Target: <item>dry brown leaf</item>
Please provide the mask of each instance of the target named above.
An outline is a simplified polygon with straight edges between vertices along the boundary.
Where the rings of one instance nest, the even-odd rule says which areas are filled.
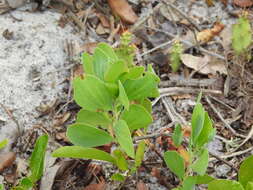
[[[7,153],[1,154],[0,157],[0,172],[1,172],[6,168],[11,166],[15,160],[16,158],[16,154],[13,152],[9,152]]]
[[[178,147],[178,148],[177,152],[182,156],[184,160],[186,165],[188,165],[190,160],[190,155],[189,154],[183,146],[182,146]]]
[[[104,26],[100,23],[99,23],[96,29],[96,33],[99,35],[107,34],[111,31],[107,28],[103,27]]]
[[[207,5],[210,7],[210,6],[214,6],[214,4],[213,0],[205,0]]]
[[[137,190],[149,190],[149,189],[146,185],[146,184],[141,181],[140,180],[137,184]]]
[[[85,187],[83,190],[105,190],[106,188],[106,184],[104,180],[99,183],[97,184],[91,184]]]
[[[108,2],[113,12],[117,15],[124,21],[130,24],[134,24],[137,20],[138,18],[136,14],[133,10],[132,8],[127,1],[128,0],[108,0]]]
[[[221,23],[217,22],[218,23],[215,23],[212,29],[206,29],[202,31],[197,34],[197,38],[198,42],[202,43],[206,43],[213,39],[213,37],[217,35],[224,29],[225,25]]]
[[[204,57],[200,57],[194,56],[190,54],[182,54],[181,57],[183,64],[190,68],[191,68],[200,73],[205,74],[215,74],[218,72],[222,74],[227,74],[227,70],[224,61],[213,57],[208,56],[210,55],[205,55]]]
[[[96,13],[96,14],[100,21],[103,27],[110,28],[110,24],[109,20],[105,17],[106,16],[100,13]]]
[[[233,4],[235,5],[243,8],[250,7],[253,5],[253,0],[233,0]]]

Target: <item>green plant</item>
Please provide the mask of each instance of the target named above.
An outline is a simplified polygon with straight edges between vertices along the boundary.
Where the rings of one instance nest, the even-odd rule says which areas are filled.
[[[3,149],[8,143],[8,139],[4,139],[3,141],[0,141],[0,149]]]
[[[212,126],[212,122],[208,114],[204,109],[200,101],[201,93],[198,98],[197,102],[194,108],[191,121],[191,133],[187,149],[185,151],[183,157],[178,151],[167,151],[164,155],[164,159],[168,167],[180,180],[180,184],[177,190],[193,190],[196,184],[206,183],[213,179],[209,176],[205,174],[208,166],[209,154],[207,149],[206,144],[211,141],[215,134],[215,130]],[[177,125],[172,136],[173,142],[176,147],[182,147],[181,145],[183,138],[183,133],[180,125]]]
[[[232,46],[235,51],[238,55],[248,53],[248,48],[252,42],[252,32],[250,22],[247,18],[246,16],[243,16],[239,18],[238,23],[233,25],[232,32]]]
[[[173,45],[171,49],[171,51],[169,57],[170,62],[171,66],[173,72],[177,72],[180,67],[181,63],[181,59],[180,57],[183,51],[183,47],[181,43],[178,41],[176,41]]]
[[[42,177],[44,168],[44,160],[47,144],[48,140],[48,136],[47,135],[43,135],[38,138],[35,144],[35,145],[34,149],[30,158],[29,167],[31,172],[29,177],[25,177],[22,179],[20,181],[18,185],[14,187],[12,187],[12,190],[30,190],[36,183]],[[0,190],[4,190],[4,186],[2,185],[0,185]]]
[[[112,176],[112,179],[119,180],[124,180],[125,176],[120,174],[124,172],[127,175],[131,175],[141,163],[144,154],[145,144],[142,140],[135,149],[134,143],[132,138],[136,130],[141,130],[145,134],[148,125],[152,123],[151,108],[151,103],[149,99],[159,95],[158,89],[159,77],[158,78],[149,64],[147,70],[142,66],[135,65],[133,61],[134,51],[134,46],[129,45],[131,38],[130,33],[124,33],[121,39],[121,44],[118,48],[114,49],[106,43],[99,43],[96,48],[92,56],[86,53],[82,54],[83,60],[83,65],[85,73],[83,77],[75,78],[73,83],[74,89],[74,99],[82,108],[77,116],[76,123],[68,127],[66,134],[68,138],[74,145],[62,147],[54,151],[52,155],[55,157],[65,157],[89,159],[93,159],[106,161],[116,165],[121,172]],[[105,145],[114,143],[117,146],[113,152],[106,152],[96,148],[96,147]]]

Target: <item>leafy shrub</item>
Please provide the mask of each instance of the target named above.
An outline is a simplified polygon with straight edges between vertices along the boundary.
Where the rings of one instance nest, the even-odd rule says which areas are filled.
[[[130,45],[131,37],[130,33],[126,33],[121,37],[121,46],[115,49],[105,43],[99,43],[96,48],[92,56],[85,52],[82,56],[83,60],[84,76],[75,78],[73,83],[74,91],[74,98],[78,105],[82,107],[77,116],[76,123],[69,126],[66,133],[68,138],[74,145],[62,147],[53,152],[53,157],[65,157],[89,159],[95,159],[110,162],[115,165],[123,172],[130,174],[135,171],[140,165],[143,157],[145,146],[144,141],[140,142],[135,149],[132,137],[136,130],[141,130],[145,133],[149,124],[152,123],[151,108],[151,103],[149,99],[159,96],[158,87],[159,79],[154,72],[150,64],[146,69],[142,66],[135,65],[133,61],[134,55],[134,47]],[[106,145],[111,143],[115,144],[116,148],[112,153],[103,151],[95,147]],[[113,179],[120,180],[124,180],[124,176],[119,173],[112,176]]]

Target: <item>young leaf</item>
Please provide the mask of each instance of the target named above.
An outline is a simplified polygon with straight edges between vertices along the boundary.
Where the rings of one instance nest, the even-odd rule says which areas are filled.
[[[183,139],[183,135],[182,131],[181,126],[180,124],[177,124],[174,131],[172,136],[173,142],[175,145],[177,147],[181,145]]]
[[[253,182],[248,182],[246,188],[246,190],[253,190]]]
[[[195,176],[196,178],[196,184],[207,184],[216,179],[206,174],[202,176]]]
[[[119,181],[121,182],[125,180],[125,176],[122,175],[118,173],[116,173],[112,175],[111,178],[112,180]]]
[[[154,74],[148,73],[143,77],[139,78],[135,80],[126,80],[124,84],[123,85],[128,96],[129,100],[136,100],[149,97],[151,93],[151,91],[157,87],[157,83],[156,77]]]
[[[194,146],[196,143],[196,141],[200,134],[203,128],[205,116],[205,112],[203,107],[202,104],[198,103],[197,103],[194,108],[192,116],[191,125],[192,123],[192,128],[191,141]]]
[[[128,72],[128,68],[124,62],[120,60],[121,61],[117,61],[109,66],[108,69],[105,74],[105,78],[104,76],[106,82],[116,82],[116,81],[119,77],[122,74]]]
[[[208,151],[209,150],[205,149],[200,156],[198,160],[191,165],[192,170],[200,175],[204,175],[208,166],[209,156]]]
[[[175,151],[168,151],[164,153],[164,159],[168,168],[174,173],[182,180],[184,176],[185,172],[185,170],[184,159]]]
[[[118,81],[119,85],[119,98],[118,96],[120,103],[121,101],[121,104],[126,108],[124,109],[129,110],[129,101],[124,88],[120,81]]]
[[[242,164],[240,165],[239,174],[238,173],[239,182],[244,186],[242,187],[246,187],[246,186],[248,182],[253,182],[253,155],[252,155],[248,157],[242,162]]]
[[[135,163],[135,167],[139,167],[141,164],[144,157],[145,147],[145,142],[143,139],[138,145],[136,152]]]
[[[126,109],[122,114],[121,119],[125,120],[127,124],[131,131],[132,130],[148,127],[147,126],[152,123],[153,120],[152,117],[146,110],[143,106],[135,104],[130,105],[128,112]],[[139,117],[136,117],[137,116]]]
[[[245,17],[241,17],[240,19],[239,17],[238,23],[233,25],[232,32],[232,46],[234,50],[235,50],[237,54],[240,54],[246,51],[250,44],[251,44],[252,40],[252,35],[251,28],[249,20]]]
[[[113,100],[113,96],[109,91],[104,82],[99,79],[96,77],[91,75],[87,75],[83,80],[79,77],[75,79],[73,83],[74,89],[74,98],[77,103],[82,107],[90,111],[95,111],[98,109],[107,110],[105,111],[112,110]]]
[[[118,149],[115,149],[113,153],[116,161],[116,165],[117,165],[119,169],[124,171],[128,170],[128,164],[122,151]]]
[[[204,145],[212,140],[215,134],[215,130],[212,126],[212,122],[207,112],[205,112],[205,116],[203,128],[198,138],[197,139],[196,143],[198,147],[200,147],[204,146]]]
[[[95,71],[96,76],[103,80],[104,79],[104,75],[108,68],[110,63],[112,63],[118,60],[118,58],[111,46],[105,43],[99,43],[94,52],[93,57],[94,73]]]
[[[105,113],[89,111],[87,110],[82,109],[78,112],[77,116],[76,123],[85,123],[89,125],[95,126],[99,126],[106,127],[112,122],[105,114]]]
[[[188,176],[187,178],[183,180],[183,182],[181,190],[195,190],[195,187],[194,189],[196,182],[196,178],[193,176]]]
[[[37,181],[41,178],[43,174],[44,164],[44,159],[46,151],[46,149],[48,141],[48,137],[47,135],[43,135],[38,138],[35,144],[35,146],[30,159],[30,164],[29,164],[31,172],[31,174],[30,178],[33,183]]]
[[[52,154],[53,157],[60,157],[69,158],[88,159],[92,159],[106,161],[110,162],[114,164],[116,163],[115,158],[114,158],[109,154],[106,152],[93,148],[85,148],[78,146],[64,146],[66,147],[62,147],[54,151]]]
[[[225,180],[223,179],[221,180],[215,180],[209,183],[208,186],[208,190],[244,190],[244,189],[241,184],[236,181],[229,180]]]
[[[93,60],[92,56],[87,53],[83,53],[82,56],[83,69],[86,75],[87,74],[94,74],[93,61]]]
[[[144,72],[144,67],[142,66],[136,66],[134,67],[129,69],[129,72],[124,74],[120,77],[120,80],[123,82],[128,79],[132,79],[132,80],[140,78],[143,74]]]
[[[115,132],[115,135],[117,140],[120,145],[120,146],[127,154],[129,156],[132,158],[136,157],[135,156],[133,143],[130,131],[127,124],[124,120],[118,120],[113,127]]]
[[[95,128],[97,127],[90,126],[86,124],[81,123],[77,123],[72,125],[67,128],[67,136],[71,142],[75,145],[84,147],[86,148],[99,146],[107,144],[109,144],[113,139],[108,133],[100,129]]]
[[[8,139],[4,139],[3,141],[0,141],[0,149],[4,148],[8,143]]]

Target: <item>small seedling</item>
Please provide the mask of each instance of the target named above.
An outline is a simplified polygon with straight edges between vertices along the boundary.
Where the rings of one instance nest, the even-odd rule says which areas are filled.
[[[248,49],[252,42],[252,31],[250,23],[246,16],[243,16],[239,18],[238,23],[233,25],[232,32],[232,46],[235,51],[237,55],[248,54],[249,54]]]
[[[170,62],[171,66],[173,72],[177,72],[181,65],[181,59],[180,57],[183,51],[183,49],[182,44],[178,41],[176,41],[173,45],[171,49],[171,51],[169,57]]]
[[[3,141],[0,141],[0,149],[3,149],[8,143],[8,139],[4,139]]]
[[[48,140],[48,136],[47,135],[43,135],[38,138],[35,144],[35,146],[30,159],[29,166],[30,170],[30,174],[29,177],[24,177],[24,178],[20,180],[19,184],[16,186],[11,188],[11,190],[31,190],[35,185],[38,180],[42,177],[44,168],[44,160],[47,144]],[[0,185],[0,190],[4,190],[4,186],[2,185]]]
[[[118,48],[114,49],[106,43],[99,43],[96,48],[93,55],[86,53],[82,54],[83,60],[84,76],[76,78],[73,83],[74,89],[74,98],[77,104],[82,107],[77,116],[76,123],[69,126],[66,133],[67,137],[74,145],[62,147],[53,152],[53,157],[64,157],[88,159],[103,160],[116,165],[121,172],[112,176],[112,179],[123,181],[127,175],[133,174],[141,164],[143,157],[145,148],[145,144],[142,140],[135,149],[134,143],[132,138],[136,130],[141,130],[145,135],[148,125],[152,123],[151,108],[151,102],[148,98],[153,98],[159,96],[158,87],[159,79],[154,72],[150,64],[146,69],[142,66],[135,65],[133,61],[134,51],[134,46],[130,45],[131,37],[130,33],[124,33],[121,39],[121,44]],[[96,148],[96,147],[115,143],[116,147],[113,152],[106,152]],[[124,177],[122,173],[126,174]]]
[[[164,159],[168,167],[180,180],[180,185],[174,190],[191,190],[195,189],[195,184],[206,183],[212,179],[211,177],[206,175],[206,171],[208,166],[209,156],[206,144],[212,140],[215,134],[215,130],[212,126],[212,122],[208,114],[204,109],[200,101],[200,95],[194,108],[191,121],[191,135],[189,140],[187,149],[181,148],[181,150],[184,150],[183,154],[179,151],[167,151],[164,155]],[[183,133],[180,125],[177,125],[172,136],[173,142],[176,147],[182,147],[181,144],[183,140]]]

